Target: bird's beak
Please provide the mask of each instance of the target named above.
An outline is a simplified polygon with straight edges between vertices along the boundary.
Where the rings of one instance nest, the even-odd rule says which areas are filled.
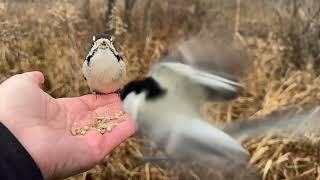
[[[102,39],[98,39],[100,40],[96,40],[98,41],[96,42],[98,46],[99,47],[104,48],[102,49],[107,48],[108,48],[110,44],[109,44],[108,40]]]
[[[107,42],[105,41],[104,40],[101,44],[101,46],[107,46]]]

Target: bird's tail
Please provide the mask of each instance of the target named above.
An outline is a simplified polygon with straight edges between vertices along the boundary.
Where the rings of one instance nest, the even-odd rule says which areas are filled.
[[[275,134],[279,133],[297,137],[303,133],[316,133],[316,134],[320,132],[320,107],[315,108],[309,108],[305,110],[301,110],[297,112],[297,110],[293,109],[288,110],[284,111],[275,112],[262,118],[254,119],[250,121],[240,121],[227,126],[222,130],[234,138],[240,140],[245,138],[249,138],[266,135],[269,133]]]

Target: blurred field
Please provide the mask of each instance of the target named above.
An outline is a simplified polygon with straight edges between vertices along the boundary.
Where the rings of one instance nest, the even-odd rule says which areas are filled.
[[[123,1],[118,1],[110,16],[106,17],[107,5],[105,0],[16,0],[12,1],[0,0],[0,82],[14,74],[32,70],[40,70],[46,75],[45,90],[54,97],[79,96],[89,92],[81,73],[81,66],[88,50],[92,35],[97,32],[105,31],[113,33],[129,69],[129,80],[143,77],[153,63],[180,37],[189,37],[204,29],[208,30],[214,34],[234,37],[248,49],[251,65],[241,80],[245,85],[245,90],[240,98],[231,103],[225,104],[207,103],[204,107],[205,115],[213,122],[221,125],[241,119],[252,120],[269,114],[276,111],[320,105],[320,3],[315,0],[250,1],[212,0],[178,0],[174,1],[164,0],[137,0],[130,15],[126,14]],[[250,162],[257,167],[262,178],[269,179],[320,179],[320,138],[309,134],[305,142],[285,137],[259,137],[243,142],[252,155]],[[103,162],[95,168],[83,174],[68,179],[197,179],[201,176],[215,177],[217,179],[223,179],[219,173],[196,164],[192,164],[195,168],[180,172],[176,169],[184,169],[180,163],[174,168],[162,168],[154,164],[141,164],[136,160],[142,156],[141,144],[148,141],[134,136],[121,145]],[[233,175],[225,179],[246,179],[235,170]]]

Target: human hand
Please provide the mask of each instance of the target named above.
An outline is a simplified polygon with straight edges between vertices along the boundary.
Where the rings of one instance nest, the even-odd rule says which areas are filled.
[[[85,171],[93,167],[123,141],[134,133],[137,127],[135,122],[129,116],[125,114],[122,119],[124,120],[109,133],[101,134],[96,131],[89,131],[85,136],[73,136],[70,132],[72,126],[77,123],[82,124],[94,121],[97,115],[113,115],[117,112],[122,110],[122,104],[117,94],[102,95],[100,96],[88,95],[80,97],[55,99],[50,96],[40,88],[44,82],[44,78],[42,72],[27,72],[29,73],[19,74],[12,77],[0,84],[0,121],[12,132],[33,158],[39,167],[43,175],[46,179],[63,178]]]

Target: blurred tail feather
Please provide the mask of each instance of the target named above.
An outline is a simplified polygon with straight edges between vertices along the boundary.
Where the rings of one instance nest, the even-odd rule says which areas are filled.
[[[291,109],[284,111],[280,111],[272,113],[262,118],[258,118],[253,120],[247,121],[243,121],[237,122],[225,127],[223,130],[228,134],[233,137],[237,139],[252,138],[258,136],[265,135],[269,133],[276,134],[280,133],[281,134],[286,134],[292,136],[298,136],[302,133],[319,133],[320,127],[320,107],[316,107],[318,108],[307,109],[300,111],[295,110],[297,109]]]

